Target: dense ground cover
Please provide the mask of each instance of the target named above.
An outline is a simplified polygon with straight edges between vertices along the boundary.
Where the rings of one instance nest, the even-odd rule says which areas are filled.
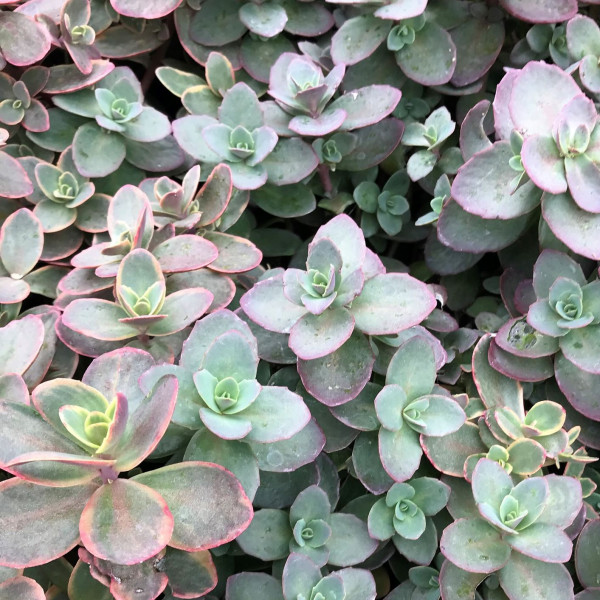
[[[146,600],[178,598],[220,600],[600,600],[600,295],[600,8],[598,0],[307,0],[0,0],[0,600]]]

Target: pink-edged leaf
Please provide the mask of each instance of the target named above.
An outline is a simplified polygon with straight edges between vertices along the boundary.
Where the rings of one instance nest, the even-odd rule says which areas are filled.
[[[594,374],[581,370],[568,360],[560,353],[555,360],[555,374],[556,380],[561,390],[572,406],[580,413],[589,419],[596,421],[600,421],[600,397],[597,391],[600,387],[600,374]]]
[[[118,457],[117,468],[121,471],[128,471],[138,464],[153,451],[166,431],[175,407],[178,386],[177,377],[170,375],[166,375],[159,380],[144,400],[130,417],[127,425],[127,429],[120,448],[113,453]]]
[[[536,186],[546,191],[556,194],[566,192],[567,188],[567,180],[565,174],[565,162],[553,138],[549,135],[533,135],[525,138],[521,152],[521,156],[524,169]]]
[[[62,316],[62,322],[69,328],[86,336],[105,341],[117,341],[129,339],[138,335],[138,329],[119,321],[129,315],[117,304],[104,300],[89,298],[91,299],[79,299],[72,302],[68,305]]]
[[[327,110],[317,117],[313,118],[305,115],[298,115],[291,119],[289,123],[289,128],[300,135],[311,136],[323,136],[339,129],[346,119],[347,113],[340,108],[332,110],[328,108]]]
[[[166,501],[154,490],[134,480],[120,478],[110,483],[102,485],[92,496],[82,512],[79,527],[82,543],[89,551],[99,558],[120,564],[131,565],[145,561],[160,552],[168,543],[173,532],[174,520]]]
[[[341,130],[347,131],[367,126],[378,122],[392,113],[400,100],[402,93],[397,89],[388,85],[370,85],[347,93],[338,98],[329,106],[328,110],[337,110],[341,109],[347,113]]]
[[[489,113],[490,101],[486,99],[479,102],[472,108],[468,112],[462,122],[460,132],[460,148],[464,159],[468,160],[478,153],[490,148],[492,144],[487,135],[484,126],[484,121]]]
[[[0,257],[7,272],[15,279],[19,279],[28,273],[34,268],[41,256],[44,243],[43,227],[38,218],[29,209],[23,208],[11,214],[4,222],[2,226],[0,241]]]
[[[50,68],[50,74],[44,92],[48,94],[59,94],[72,92],[84,88],[89,87],[96,83],[107,75],[115,68],[114,64],[106,60],[92,60],[92,72],[88,74],[81,73],[75,65],[67,64],[56,65]]]
[[[108,477],[116,475],[113,469],[115,461],[77,455],[66,454],[59,452],[29,452],[18,456],[7,463],[7,467],[10,471],[25,480],[45,486],[58,487],[71,487],[81,485],[90,482],[95,479]]]
[[[600,227],[600,215],[581,210],[573,200],[569,194],[552,195],[545,193],[542,199],[542,212],[544,219],[556,237],[572,250],[581,255],[594,260],[600,260],[600,236],[596,235]]]
[[[198,192],[196,196],[200,206],[201,211],[200,226],[205,226],[217,220],[223,213],[227,207],[232,193],[232,187],[231,170],[226,164],[220,164],[213,169],[203,186]]]
[[[96,357],[108,352],[115,350],[123,346],[124,342],[116,341],[118,342],[102,341],[88,337],[65,326],[61,319],[56,322],[55,329],[59,340],[67,347],[76,353],[85,356],[92,357]]]
[[[221,232],[207,232],[204,237],[214,244],[218,250],[218,257],[208,266],[212,270],[224,273],[237,273],[250,270],[258,266],[262,259],[262,252],[250,241],[244,238]]]
[[[77,445],[55,430],[31,407],[20,403],[6,402],[0,402],[0,464],[3,468],[18,456],[32,452],[48,452],[78,455],[83,458],[88,457]]]
[[[532,61],[528,63],[514,79],[511,94],[509,106],[510,113],[514,126],[526,137],[530,135],[548,135],[552,133],[552,128],[564,105],[582,92],[571,76],[555,65]],[[565,0],[557,0],[561,3]]]
[[[260,443],[270,443],[290,438],[304,428],[311,419],[311,413],[300,396],[285,387],[273,386],[267,386],[262,388],[254,402],[240,414],[252,423],[252,428],[245,438],[250,441]]]
[[[0,583],[0,597],[7,600],[11,599],[26,600],[46,600],[46,596],[42,587],[35,580],[22,576],[17,576]]]
[[[131,480],[146,485],[157,491],[166,501],[174,517],[175,527],[168,545],[181,550],[192,551],[206,550],[231,541],[247,528],[253,516],[252,505],[236,478],[224,468],[214,464],[196,461],[190,461],[164,467],[136,476]]]
[[[18,279],[16,280],[9,277],[0,277],[0,303],[5,304],[14,304],[22,301],[30,295],[30,285],[23,280]]]
[[[16,66],[24,66],[32,64],[42,59],[51,48],[50,39],[45,29],[32,18],[16,12],[3,12],[0,21],[0,48],[7,62]]]
[[[4,327],[0,328],[0,375],[11,373],[23,374],[34,361],[38,355],[44,341],[44,327],[42,319],[36,315],[29,315],[14,321]]]
[[[517,552],[512,552],[509,562],[499,571],[498,575],[502,588],[509,598],[519,599],[524,598],[522,593],[523,585],[527,588],[527,600],[546,600],[574,600],[573,580],[570,573],[564,565],[547,562],[531,558]]]
[[[282,333],[289,333],[295,324],[307,311],[303,306],[299,306],[289,301],[283,291],[283,275],[277,275],[256,284],[240,298],[241,307],[251,320],[267,330]]]
[[[534,23],[556,23],[569,20],[577,14],[577,0],[545,0],[538,4],[533,4],[528,0],[501,0],[500,3],[507,12],[518,19]]]
[[[347,309],[341,307],[327,310],[318,316],[310,313],[305,315],[291,328],[289,342],[290,347],[298,357],[304,360],[313,360],[329,355],[339,349],[350,337],[354,329],[355,324],[353,316]]]
[[[418,324],[428,316],[434,309],[436,305],[436,299],[424,283],[404,273],[391,273],[376,276],[366,281],[360,294],[354,299],[350,310],[355,320],[356,328],[368,335],[378,335],[393,334]]]
[[[307,391],[321,402],[329,406],[336,406],[348,402],[359,394],[370,378],[375,358],[366,336],[355,330],[348,340],[337,350],[322,358],[307,361],[298,359],[298,372]]]
[[[17,159],[4,152],[0,152],[0,172],[4,173],[0,181],[0,196],[6,198],[20,198],[31,195],[34,190],[32,182],[26,172]]]
[[[167,548],[165,563],[165,567],[169,580],[169,585],[175,598],[195,598],[205,595],[215,587],[218,581],[217,572],[210,551],[187,552],[172,548]]]
[[[461,569],[448,560],[445,560],[440,570],[439,583],[441,592],[444,598],[449,597],[454,597],[454,600],[474,600],[477,588],[487,576],[484,574],[470,573]]]
[[[138,381],[142,375],[155,364],[154,358],[147,352],[133,348],[124,348],[104,354],[92,362],[83,375],[82,382],[100,391],[105,398],[112,399],[116,394],[121,393],[126,397],[130,415],[134,412],[143,401],[145,397],[145,391],[140,388]]]
[[[44,564],[60,557],[73,548],[79,542],[79,518],[84,507],[98,486],[91,484],[66,488],[58,488],[36,485],[17,478],[13,478],[0,483],[0,521],[4,524],[0,530],[0,564],[16,568],[24,568]]]
[[[515,550],[520,553],[535,559],[549,563],[562,563],[566,562],[570,559],[572,551],[572,543],[568,536],[559,528],[548,524],[535,522],[517,534],[511,534],[504,536],[504,540]]]
[[[111,0],[112,7],[120,14],[125,16],[143,19],[157,19],[165,16],[174,11],[182,2],[182,0]]]
[[[371,15],[363,15],[346,20],[331,39],[331,55],[335,65],[353,65],[370,56],[385,40],[391,28],[391,23],[387,23]]]
[[[530,212],[539,204],[541,194],[529,181],[514,191],[514,180],[517,174],[508,164],[513,154],[508,141],[500,141],[473,155],[459,170],[452,184],[452,196],[459,205],[467,212],[487,219],[511,219]]]
[[[584,155],[573,158],[566,158],[564,163],[566,174],[566,179],[568,183],[570,192],[577,205],[584,211],[597,214],[600,213],[600,201],[598,197],[598,189],[600,189],[600,170],[595,162]],[[560,192],[567,191],[563,188]]]
[[[30,404],[29,390],[28,390],[27,385],[20,375],[13,373],[9,373],[4,375],[0,375],[0,401],[9,400],[12,402],[26,405]]]
[[[154,248],[152,252],[157,259],[164,273],[171,273],[180,272],[198,269],[207,265],[216,259],[219,253],[216,247],[209,241],[199,236],[188,234],[183,234],[169,239],[163,242]]]
[[[383,7],[377,9],[374,14],[380,19],[403,20],[418,16],[422,14],[427,6],[427,0],[396,0]]]
[[[402,482],[411,478],[419,467],[423,451],[419,443],[419,437],[417,433],[404,424],[399,431],[391,431],[382,428],[379,432],[379,454],[382,465],[388,475],[398,482]]]
[[[163,305],[161,311],[166,317],[148,328],[148,334],[158,336],[168,335],[179,331],[191,324],[201,317],[207,310],[210,306],[213,300],[213,294],[207,290],[200,288],[191,288],[175,292],[167,296]]]

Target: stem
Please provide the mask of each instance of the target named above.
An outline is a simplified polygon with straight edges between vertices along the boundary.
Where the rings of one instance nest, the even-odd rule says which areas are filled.
[[[318,167],[318,171],[322,186],[323,186],[324,190],[326,196],[330,197],[333,190],[333,186],[331,180],[329,168],[324,164],[320,164]]]

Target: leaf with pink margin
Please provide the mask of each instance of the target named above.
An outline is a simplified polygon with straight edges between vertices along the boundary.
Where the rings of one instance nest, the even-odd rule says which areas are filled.
[[[231,541],[247,528],[253,516],[252,505],[236,478],[224,468],[214,464],[196,461],[190,461],[164,467],[136,476],[130,480],[143,484],[155,490],[165,499],[174,518],[175,526],[172,536],[168,543],[171,547],[187,551],[197,551],[206,550]],[[202,498],[202,502],[198,503],[198,498]]]
[[[498,573],[501,586],[511,600],[562,600],[574,600],[573,582],[567,569],[562,565],[545,562],[527,557],[517,552],[513,552],[507,564]]]
[[[515,127],[525,137],[532,135],[551,135],[554,123],[558,118],[563,107],[573,98],[582,93],[571,76],[567,74],[557,66],[544,63],[531,61],[523,68],[513,82],[509,106],[510,114]]]
[[[600,70],[597,57],[587,55],[581,61],[579,67],[579,75],[583,86],[594,94],[600,93]]]
[[[48,81],[44,89],[44,93],[51,94],[59,94],[72,92],[93,85],[102,79],[114,69],[115,65],[109,61],[105,60],[92,60],[92,72],[86,75],[80,72],[75,65],[56,65],[49,68],[50,72]]]
[[[42,59],[51,48],[50,38],[45,29],[32,18],[17,12],[3,12],[0,21],[0,48],[7,62],[16,66],[24,66],[32,64]]]
[[[572,330],[565,336],[560,339],[559,344],[565,358],[581,369],[590,373],[596,374],[600,374],[600,325],[589,325],[584,328]]]
[[[472,367],[473,379],[480,397],[486,408],[507,407],[513,410],[520,418],[524,420],[523,393],[522,388],[518,382],[511,379],[494,370],[489,364],[488,357],[489,348],[492,338],[491,334],[487,334],[477,343],[472,356]]]
[[[4,222],[1,229],[0,246],[0,257],[5,268],[13,279],[20,279],[34,268],[41,256],[44,243],[43,227],[38,219],[31,210],[24,208],[11,214]]]
[[[346,20],[334,34],[331,41],[331,55],[335,65],[353,65],[370,56],[385,40],[391,28],[391,24],[370,15],[363,15]]]
[[[436,305],[436,299],[424,283],[405,273],[391,273],[378,275],[366,281],[361,292],[353,301],[350,311],[354,318],[357,329],[368,335],[379,335],[394,334],[419,324],[433,311]]]
[[[567,188],[567,180],[565,174],[566,165],[557,145],[553,138],[548,135],[531,135],[524,140],[521,152],[522,163],[526,173],[537,187],[554,194],[566,192]]]
[[[514,153],[508,141],[500,141],[473,155],[459,170],[452,184],[452,197],[468,213],[487,219],[512,219],[531,212],[539,203],[541,194],[531,182],[527,182],[514,191],[514,180],[518,173],[510,167],[509,162]]]
[[[89,365],[82,377],[82,382],[96,389],[106,398],[111,399],[118,393],[123,394],[127,400],[129,413],[132,414],[144,400],[145,396],[150,390],[145,390],[140,387],[139,380],[142,375],[155,364],[155,360],[149,353],[142,350],[131,348],[124,348],[102,354]]]
[[[9,373],[4,375],[0,375],[0,402],[10,399],[11,402],[27,405],[31,404],[30,403],[29,391],[26,384],[21,376],[15,373]]]
[[[165,500],[154,490],[132,479],[119,479],[103,485],[94,493],[82,512],[79,527],[82,545],[98,558],[124,565],[132,565],[145,561],[160,552],[168,543],[173,532],[174,520]],[[138,524],[144,522],[143,528]]]
[[[44,325],[40,317],[36,315],[28,315],[20,319],[13,321],[4,327],[0,328],[0,375],[11,373],[23,374],[35,360],[39,353],[44,341]]]
[[[600,374],[594,374],[581,370],[568,360],[560,353],[555,360],[555,374],[556,380],[561,390],[571,405],[580,413],[589,419],[596,421],[600,421],[600,396],[597,391],[600,387]]]
[[[437,370],[434,353],[430,342],[422,336],[415,335],[399,346],[389,362],[386,373],[386,385],[393,384],[401,386],[405,393],[407,401],[410,402],[424,395],[431,393],[434,388]]]
[[[108,231],[113,242],[118,240],[123,231],[123,224],[135,235],[139,247],[147,247],[152,237],[154,229],[154,224],[151,205],[146,195],[138,187],[128,184],[119,189],[112,199],[109,208],[107,216]]]
[[[214,588],[218,582],[217,571],[209,551],[186,552],[172,548],[167,548],[165,563],[165,569],[173,595],[179,598],[204,596]]]
[[[56,322],[55,329],[58,337],[65,346],[77,354],[94,358],[99,356],[107,352],[113,351],[123,346],[123,342],[116,342],[102,341],[88,337],[65,326],[61,319]]]
[[[594,260],[600,260],[600,236],[596,235],[600,227],[600,215],[581,210],[575,203],[568,193],[557,195],[545,194],[542,198],[542,216],[556,237],[570,249],[581,255]]]
[[[600,189],[600,170],[595,162],[585,155],[581,155],[574,158],[565,157],[564,164],[566,173],[566,177],[571,195],[578,206],[584,211],[596,214],[600,213],[600,202],[598,199],[598,189]],[[559,190],[563,192],[567,190]]]
[[[391,431],[384,429],[379,430],[379,451],[381,462],[385,470],[392,479],[397,482],[403,482],[408,480],[412,477],[419,467],[423,451],[419,443],[419,435],[409,427],[407,423],[405,423],[399,431]]]
[[[354,329],[354,319],[347,309],[340,307],[327,310],[320,315],[306,314],[294,324],[290,331],[289,346],[298,357],[304,360],[313,360],[327,356],[339,349],[350,337]]]
[[[127,429],[118,448],[114,450],[113,455],[117,457],[116,468],[120,471],[129,471],[147,457],[156,447],[167,429],[174,410],[177,397],[178,383],[176,377],[172,375],[165,375],[155,385],[135,411],[131,413],[127,425]]]
[[[356,439],[353,447],[352,458],[352,465],[357,476],[366,489],[372,493],[378,495],[386,491],[393,485],[394,481],[383,468],[379,454],[378,439],[378,432],[374,431],[362,432]]]
[[[299,135],[312,136],[323,136],[341,128],[346,119],[346,111],[341,109],[333,109],[329,108],[320,115],[314,118],[306,115],[298,115],[291,119],[288,125],[291,130]]]
[[[524,382],[537,382],[544,381],[553,376],[554,372],[553,361],[551,357],[547,356],[536,358],[531,358],[522,356],[518,356],[502,349],[496,342],[496,337],[491,344],[488,353],[488,358],[491,366],[504,375],[513,379]]]
[[[489,113],[491,104],[489,100],[484,99],[479,102],[469,110],[462,122],[460,132],[460,148],[465,162],[474,156],[474,155],[491,147],[492,143],[489,139],[484,128],[484,121]]]
[[[6,467],[10,472],[27,481],[45,486],[56,487],[71,487],[85,484],[104,476],[114,474],[113,468],[115,460],[106,460],[98,458],[67,454],[60,452],[41,452],[30,452],[20,455],[7,463]]]
[[[548,298],[551,286],[558,277],[565,277],[574,281],[580,286],[584,286],[587,282],[580,264],[568,255],[562,252],[550,249],[544,249],[540,254],[534,266],[533,277],[533,288],[538,299]]]
[[[143,19],[157,19],[165,16],[172,12],[181,4],[182,0],[111,0],[112,7],[120,14],[125,16]]]
[[[469,213],[453,200],[449,200],[444,206],[438,220],[437,234],[440,242],[456,251],[478,254],[484,252],[494,252],[506,248],[519,238],[529,223],[528,214],[506,220],[492,219],[486,219]]]
[[[407,77],[416,82],[426,86],[442,85],[450,81],[454,73],[456,65],[456,47],[449,33],[443,28],[432,22],[426,22],[424,27],[416,33],[416,37],[414,43],[405,46],[396,53],[396,60],[400,68]]]
[[[311,413],[300,396],[285,387],[275,386],[267,386],[262,388],[254,402],[240,414],[252,423],[252,428],[245,439],[252,442],[266,444],[288,439],[301,431],[309,422],[311,418]]]
[[[347,113],[341,130],[348,131],[374,124],[391,114],[396,107],[402,95],[400,90],[388,85],[370,85],[344,94],[338,98],[329,106],[328,110],[343,110]]]
[[[456,432],[440,438],[422,436],[421,441],[422,447],[429,461],[442,473],[456,477],[464,478],[464,464],[466,459],[473,454],[486,454],[488,449],[481,440],[477,425],[467,422]]]
[[[189,288],[191,289],[182,290],[175,292],[167,296],[161,308],[161,312],[167,316],[160,321],[151,325],[148,329],[148,335],[160,336],[169,335],[177,332],[183,329],[198,319],[204,314],[211,304],[213,299],[213,294],[209,291],[202,288]]]
[[[276,185],[287,185],[297,183],[312,174],[319,164],[319,160],[311,146],[304,141],[296,137],[291,138],[281,138],[271,153],[262,161],[260,166],[264,167],[267,171],[269,183]]]
[[[0,598],[7,600],[17,598],[20,600],[46,600],[46,596],[43,589],[35,580],[22,576],[17,576],[0,583]]]
[[[355,330],[348,340],[338,349],[329,355],[313,360],[298,360],[298,372],[307,391],[326,406],[336,406],[348,402],[357,396],[369,380],[375,359],[367,337]]]
[[[466,571],[476,573],[492,573],[506,565],[511,555],[511,548],[502,539],[500,534],[483,519],[475,518],[473,519],[459,519],[445,529],[440,541],[440,549],[443,555],[457,566]]]
[[[298,320],[308,312],[303,306],[299,306],[289,301],[283,291],[283,275],[280,274],[259,282],[241,297],[240,304],[243,311],[256,323],[267,330],[282,333],[289,333]]]
[[[543,511],[536,521],[536,523],[543,523],[555,526],[561,529],[565,529],[572,524],[580,510],[583,503],[581,483],[573,477],[552,474],[543,477],[548,485],[549,492],[545,502]]]
[[[527,0],[500,0],[500,4],[508,13],[521,20],[534,23],[555,23],[565,21],[576,15],[577,11],[577,4],[576,0],[545,0],[541,3],[533,5]],[[541,90],[547,88],[537,88]]]
[[[13,478],[0,483],[0,516],[3,526],[0,530],[0,561],[3,565],[18,568],[24,568],[44,564],[60,557],[76,546],[79,540],[79,522],[81,511],[98,486],[92,484],[70,488],[55,488],[28,483],[18,478]]]
[[[277,3],[273,2],[266,2],[259,4],[249,3],[242,5],[239,11],[240,20],[252,33],[265,38],[272,38],[282,32],[288,19],[285,9]]]
[[[3,467],[17,457],[26,453],[37,452],[51,452],[78,455],[83,459],[89,456],[80,447],[59,432],[55,430],[31,407],[23,404],[3,401],[0,405],[0,413],[2,417],[0,429],[0,463]]]
[[[493,104],[493,110],[496,135],[499,140],[509,140],[511,133],[515,128],[509,109],[510,98],[512,93],[512,87],[516,79],[520,73],[520,70],[514,69],[509,69],[501,80],[497,86]]]
[[[421,15],[425,10],[427,6],[427,0],[395,0],[385,6],[378,8],[374,13],[375,16],[381,19],[389,19],[397,21],[407,19]]]
[[[600,29],[594,20],[586,16],[580,14],[569,20],[566,26],[567,45],[569,52],[575,61],[579,60],[588,55],[596,56],[600,55]]]
[[[600,540],[600,519],[596,518],[588,522],[582,530],[577,541],[575,552],[575,563],[578,579],[584,587],[594,587],[598,586],[598,579],[600,560],[600,545],[597,540]]]
[[[0,170],[3,174],[0,184],[0,196],[6,198],[20,198],[32,194],[34,190],[33,185],[25,170],[21,165],[19,161],[5,152],[0,152]]]
[[[262,259],[262,252],[251,242],[245,238],[221,232],[216,231],[205,233],[204,238],[215,245],[218,251],[218,255],[208,266],[209,269],[222,273],[238,273],[253,269],[259,265]]]
[[[218,250],[211,242],[199,236],[188,234],[184,234],[168,239],[152,249],[152,253],[158,260],[164,274],[193,270],[201,268],[207,265],[216,259],[218,255]]]
[[[136,328],[119,321],[129,316],[118,304],[104,300],[90,298],[75,300],[69,304],[63,314],[61,319],[65,326],[83,335],[104,341],[117,341],[126,340],[137,336],[139,332]]]
[[[326,440],[325,436],[313,418],[302,430],[290,438],[267,444],[247,442],[258,461],[258,467],[263,471],[282,473],[287,473],[298,469],[315,461],[325,446]]]
[[[572,551],[572,543],[568,536],[559,528],[551,525],[536,522],[531,525],[517,534],[511,534],[504,536],[504,540],[515,550],[520,553],[535,559],[548,563],[562,563],[566,562],[570,559]]]

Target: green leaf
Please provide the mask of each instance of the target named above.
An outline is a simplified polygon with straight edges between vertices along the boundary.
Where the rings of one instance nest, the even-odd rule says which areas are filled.
[[[440,571],[440,590],[447,595],[450,593],[456,595],[456,600],[473,600],[475,597],[476,589],[486,577],[486,574],[470,573],[459,568],[448,560],[445,560]]]
[[[307,488],[299,494],[290,508],[290,523],[294,523],[303,518],[307,523],[315,519],[328,520],[331,512],[331,506],[327,495],[324,490],[315,485]]]
[[[423,512],[427,516],[433,516],[442,510],[448,502],[450,494],[450,488],[444,483],[436,479],[428,477],[423,477],[411,480],[410,485],[416,490],[412,500]]]
[[[11,214],[4,222],[2,226],[2,236],[0,240],[0,258],[5,269],[13,279],[20,279],[34,268],[41,256],[44,243],[43,229],[39,219],[28,209],[23,208]]]
[[[249,341],[246,335],[234,330],[226,332],[218,336],[206,352],[201,366],[219,380],[231,377],[238,382],[245,380],[252,380],[256,378],[256,372],[258,364],[258,357],[255,349]]]
[[[397,333],[403,330],[418,324],[429,315],[436,305],[435,299],[424,283],[404,273],[379,274],[366,281],[360,294],[352,303],[351,312],[355,320],[357,329],[368,335],[381,335]]]
[[[504,540],[515,550],[520,553],[540,561],[548,563],[562,563],[566,562],[570,559],[572,551],[572,543],[568,536],[561,530],[557,527],[541,523],[535,523],[522,530],[517,534],[504,535]]]
[[[271,38],[282,32],[288,19],[285,8],[274,2],[267,2],[260,4],[246,3],[240,9],[239,13],[240,19],[248,29],[255,34],[267,38]]]
[[[89,565],[79,559],[72,572],[68,585],[68,596],[70,600],[86,600],[92,593],[95,600],[111,600],[112,595],[107,587],[102,584],[91,575]]]
[[[331,528],[331,536],[328,541],[329,555],[328,563],[337,566],[345,567],[361,563],[374,553],[378,546],[377,542],[370,537],[366,523],[355,515],[340,513],[333,513],[329,519],[329,524]]]
[[[389,539],[396,534],[393,522],[394,512],[394,507],[387,506],[385,498],[380,498],[373,506],[370,511],[368,517],[368,529],[370,534],[374,539],[384,541]]]
[[[508,561],[511,554],[510,546],[503,541],[499,533],[483,519],[459,519],[445,529],[440,542],[440,548],[442,553],[457,566],[469,572],[482,573],[492,573],[502,568]]]
[[[418,539],[414,540],[395,535],[392,540],[397,550],[408,560],[413,563],[421,564],[430,564],[432,561],[438,549],[438,536],[436,528],[431,518],[426,518],[426,526],[424,531]]]
[[[165,568],[169,581],[169,585],[173,594],[182,597],[186,595],[202,596],[211,591],[218,584],[217,571],[213,562],[211,554],[207,551],[193,552],[186,552],[172,548],[167,548],[165,563]]]
[[[541,444],[534,440],[521,438],[508,446],[509,458],[508,462],[512,466],[515,473],[521,475],[530,475],[536,472],[543,464],[546,458],[546,453]]]
[[[61,556],[76,546],[79,540],[79,523],[81,511],[98,486],[91,484],[69,488],[55,488],[28,483],[18,478],[13,478],[0,483],[0,516],[3,526],[0,530],[0,561],[4,565],[18,568],[22,568],[44,564]]]
[[[381,429],[379,433],[379,449],[381,462],[385,470],[395,481],[402,482],[411,478],[419,467],[423,451],[419,443],[419,438],[417,433],[408,427],[404,426],[403,428],[396,432],[389,431],[385,429]]]
[[[420,412],[419,420],[423,422],[423,425],[413,428],[424,435],[439,437],[445,436],[458,430],[465,422],[466,416],[463,410],[456,401],[445,396],[439,395],[428,395],[420,398],[419,401],[426,400],[428,404],[427,408]],[[405,409],[410,411],[410,404]],[[414,426],[411,422],[410,426]]]
[[[94,299],[80,299],[70,303],[65,310],[62,317],[62,322],[69,328],[86,336],[105,341],[116,341],[129,339],[138,335],[138,330],[134,327],[125,323],[121,323],[120,320],[129,316],[119,305],[106,300]]]
[[[600,325],[590,325],[581,329],[571,330],[568,335],[561,338],[559,344],[565,358],[581,369],[596,374],[600,374]]]
[[[384,387],[375,398],[374,404],[378,420],[384,428],[391,431],[399,431],[404,425],[403,411],[408,402],[404,390],[400,385],[394,384],[389,384]]]
[[[346,20],[333,36],[331,46],[331,54],[335,64],[353,65],[370,56],[381,44],[387,36],[392,24],[370,15],[363,15]]]
[[[42,321],[38,316],[30,315],[14,321],[4,327],[0,328],[0,375],[11,373],[23,374],[31,365],[38,355],[44,341],[44,326]]]
[[[111,483],[104,484],[93,495],[81,515],[80,528],[82,544],[97,557],[120,564],[131,565],[145,561],[163,549],[170,540],[174,525],[173,517],[164,499],[155,491],[131,479],[117,479]],[[144,527],[137,526],[140,520],[144,522]]]
[[[544,478],[548,486],[548,494],[545,500],[544,509],[537,522],[550,524],[558,527],[564,529],[570,526],[581,509],[582,503],[582,496],[581,483],[575,478],[562,475],[560,476],[552,474],[545,477]]]
[[[513,486],[512,479],[498,463],[489,459],[480,459],[473,472],[472,478],[473,496],[477,504],[488,504],[497,512],[503,499],[512,492]]]
[[[202,462],[186,462],[168,466],[136,476],[132,479],[157,491],[166,501],[175,521],[175,526],[169,545],[175,548],[188,551],[197,551],[209,549],[232,540],[245,530],[252,518],[252,506],[236,478],[220,466]],[[201,495],[203,499],[201,504],[197,500]]]
[[[261,597],[267,600],[284,600],[281,587],[281,582],[273,577],[264,573],[257,573],[243,572],[229,577],[227,581],[227,588],[226,595],[229,600],[254,600]]]
[[[282,510],[266,508],[256,512],[249,526],[236,540],[245,553],[267,561],[279,560],[287,557],[289,553],[289,544],[292,539],[292,533],[287,512]]]
[[[414,336],[402,344],[394,354],[388,366],[386,378],[386,384],[396,384],[402,387],[406,393],[407,400],[412,401],[431,392],[434,386],[437,372],[435,358],[431,345],[423,336]]]
[[[511,599],[518,600],[555,600],[559,598],[563,600],[574,600],[573,583],[570,575],[566,568],[562,565],[544,562],[530,558],[519,553],[513,552],[506,566],[499,571],[498,576],[502,587]]]
[[[94,123],[87,123],[78,129],[73,140],[73,157],[78,170],[83,175],[87,177],[104,177],[116,171],[125,158],[126,150],[124,142],[118,133],[107,133]]]

